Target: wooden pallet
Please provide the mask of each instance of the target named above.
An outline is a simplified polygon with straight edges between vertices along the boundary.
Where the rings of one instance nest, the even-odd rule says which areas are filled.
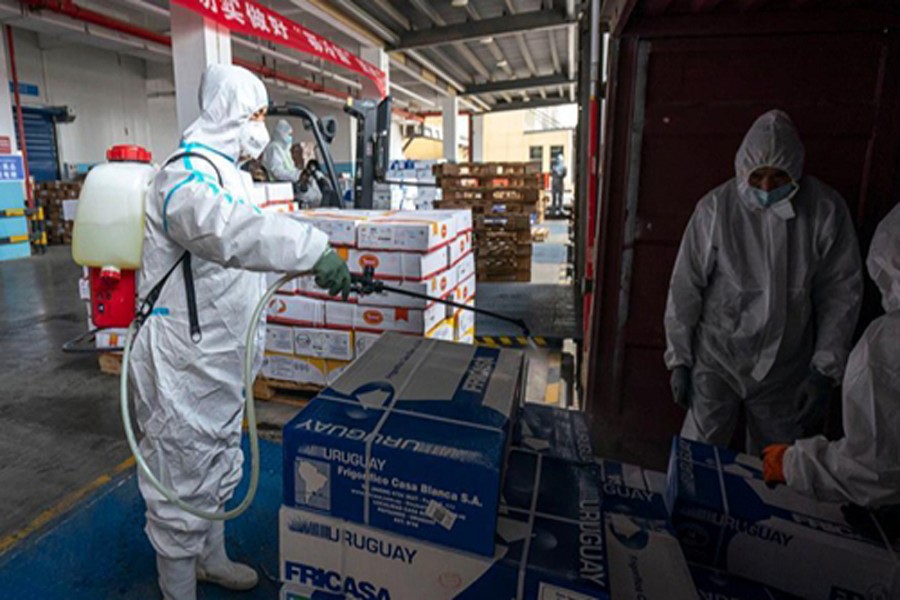
[[[513,232],[526,231],[530,232],[531,228],[530,215],[509,214],[505,215],[473,215],[473,224],[476,232],[480,230],[493,231],[504,231]]]
[[[477,273],[477,282],[531,282],[531,269],[512,272],[501,273],[483,272]]]
[[[531,162],[480,162],[446,163],[433,166],[433,174],[438,177],[449,175],[490,175],[537,174],[541,173],[541,164],[538,160]]]
[[[514,187],[473,187],[443,186],[442,191],[442,200],[460,202],[490,202],[511,203],[520,202],[534,205],[539,201],[542,190],[538,188]]]
[[[468,209],[475,215],[530,214],[538,210],[538,203],[513,202],[515,203],[498,202],[489,200],[466,200],[452,199],[452,200],[440,200],[437,206],[441,209]]]
[[[259,375],[254,383],[254,395],[256,399],[295,406],[305,407],[312,398],[322,391],[322,386],[270,379]]]
[[[122,363],[122,353],[101,353],[98,360],[101,372],[113,375],[121,375]]]
[[[505,175],[501,176],[490,174],[454,174],[450,175],[441,175],[436,182],[442,187],[516,187],[532,189],[543,189],[543,182],[538,174]]]

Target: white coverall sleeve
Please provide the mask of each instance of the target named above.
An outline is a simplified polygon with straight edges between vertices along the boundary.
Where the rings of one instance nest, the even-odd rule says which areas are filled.
[[[863,290],[863,269],[857,239],[851,218],[843,201],[839,199],[840,209],[835,214],[835,221],[832,225],[830,244],[822,258],[820,267],[814,278],[812,299],[816,316],[816,342],[811,367],[836,382],[841,381],[859,315]]]
[[[872,335],[874,329],[878,329],[877,321],[868,330],[854,351],[844,383],[844,421],[845,437],[831,443],[823,436],[799,440],[785,453],[784,470],[788,485],[796,491],[823,501],[850,502],[867,507],[876,507],[900,503],[900,440],[898,434],[900,375],[890,363],[896,364],[896,356],[880,356],[885,346],[896,347],[896,342],[878,338],[878,334]]]
[[[203,178],[192,176],[188,181],[170,194],[164,205],[164,227],[168,235],[180,245],[200,258],[228,267],[254,271],[296,273],[310,270],[328,247],[328,238],[325,233],[307,224],[292,219],[286,215],[263,213],[248,201],[236,198]]]
[[[293,165],[293,160],[278,144],[273,142],[265,150],[261,160],[271,176],[277,181],[286,182],[297,182],[302,172]]]
[[[673,270],[665,314],[665,325],[667,348],[665,354],[666,367],[672,369],[678,366],[694,367],[693,342],[694,330],[701,317],[703,306],[703,295],[714,266],[714,244],[715,202],[713,197],[708,197],[699,203],[685,231]]]

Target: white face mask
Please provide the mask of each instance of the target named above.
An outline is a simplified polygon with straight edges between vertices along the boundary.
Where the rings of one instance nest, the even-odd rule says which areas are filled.
[[[263,121],[248,121],[240,128],[239,138],[241,154],[254,159],[258,159],[270,141],[269,133]]]

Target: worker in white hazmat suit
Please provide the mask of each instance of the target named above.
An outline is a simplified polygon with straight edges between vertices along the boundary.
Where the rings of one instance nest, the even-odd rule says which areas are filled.
[[[295,164],[291,152],[293,141],[293,128],[286,120],[282,119],[277,122],[271,140],[265,149],[260,160],[270,176],[276,181],[297,183],[301,176],[301,170]]]
[[[259,157],[269,139],[263,120],[268,100],[264,84],[247,70],[239,67],[218,65],[207,68],[200,87],[201,116],[185,130],[179,153],[157,174],[148,191],[139,296],[145,299],[170,270],[152,312],[137,335],[131,358],[131,383],[134,390],[137,420],[143,433],[141,452],[161,482],[195,507],[212,512],[222,509],[241,477],[242,454],[240,444],[243,414],[242,369],[246,335],[254,308],[265,292],[265,271],[288,272],[314,271],[320,284],[335,292],[348,292],[350,283],[348,268],[330,247],[326,234],[283,215],[261,213],[250,200],[251,179],[237,168],[238,161]],[[156,552],[160,586],[165,600],[194,600],[197,578],[233,589],[249,589],[258,582],[254,569],[230,561],[225,550],[223,521],[210,522],[188,514],[167,501],[139,472],[139,486],[147,506],[146,532]],[[193,275],[196,302],[188,301],[186,272]],[[187,250],[191,257],[189,269],[173,268]],[[256,366],[261,365],[264,331],[259,329]],[[200,330],[192,334],[192,305]]]
[[[688,410],[682,430],[683,437],[718,445],[728,445],[743,407],[748,424],[747,451],[757,453],[768,443],[790,442],[821,426],[830,394],[842,374],[860,309],[862,280],[858,243],[847,207],[837,192],[817,179],[803,174],[804,150],[792,122],[782,111],[769,111],[757,119],[744,138],[735,158],[736,177],[708,193],[698,204],[683,237],[674,268],[665,315],[667,346],[664,360],[671,371],[674,400]]]
[[[794,490],[824,501],[849,502],[867,508],[879,508],[900,504],[900,205],[879,224],[872,242],[867,259],[868,272],[880,290],[885,314],[870,324],[850,355],[843,379],[843,439],[831,442],[822,436],[799,440],[792,445],[777,444],[766,448],[764,458],[766,480],[771,483],[785,482]]]

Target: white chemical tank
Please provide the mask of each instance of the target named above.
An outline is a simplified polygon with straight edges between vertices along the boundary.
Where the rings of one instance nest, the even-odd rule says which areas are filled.
[[[121,145],[110,148],[107,152],[108,163],[96,166],[88,174],[80,194],[73,233],[72,251],[75,262],[83,266],[124,270],[136,270],[140,267],[144,229],[144,205],[146,191],[156,171],[151,164],[151,154],[140,146],[130,145]]]

